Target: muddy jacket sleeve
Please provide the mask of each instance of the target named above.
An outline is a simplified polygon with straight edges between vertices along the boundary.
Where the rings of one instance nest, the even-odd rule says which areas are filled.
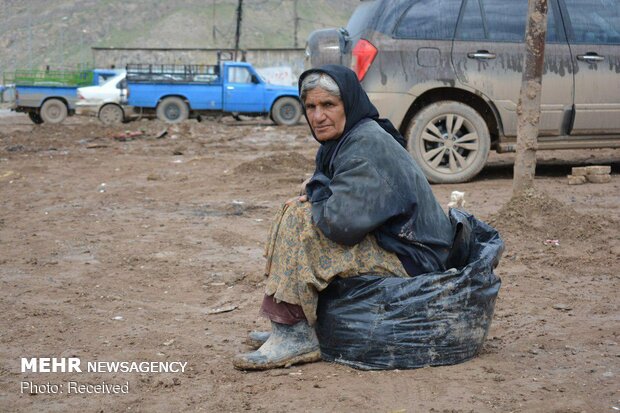
[[[312,215],[314,224],[331,240],[346,245],[353,245],[359,243],[368,234],[392,218],[404,213],[407,209],[406,203],[399,193],[372,163],[363,158],[350,158],[338,166],[331,181],[327,176],[317,172],[307,186],[309,198],[312,203]]]

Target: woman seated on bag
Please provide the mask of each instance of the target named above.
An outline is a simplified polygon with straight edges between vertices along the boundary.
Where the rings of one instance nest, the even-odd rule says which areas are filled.
[[[286,202],[273,222],[267,246],[266,289],[260,312],[271,320],[272,333],[251,332],[249,340],[262,345],[256,351],[236,356],[233,363],[238,369],[267,369],[320,360],[319,344],[314,328],[319,293],[336,277],[353,277],[364,273],[388,277],[406,277],[444,270],[452,242],[451,223],[434,196],[424,175],[405,148],[405,140],[388,120],[382,119],[362,88],[354,72],[344,66],[327,65],[303,72],[298,83],[305,116],[315,139],[321,144],[316,156],[316,170],[305,186],[305,194]]]

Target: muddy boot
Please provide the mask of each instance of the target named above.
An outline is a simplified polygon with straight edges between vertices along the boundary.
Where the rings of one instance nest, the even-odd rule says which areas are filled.
[[[301,321],[294,325],[289,325],[277,323],[272,321],[272,331],[266,342],[257,350],[253,352],[237,355],[233,361],[233,365],[237,368],[243,370],[260,370],[284,367],[288,367],[292,365],[301,363],[312,362],[320,360],[320,353],[318,340],[314,328],[308,325],[307,321]]]
[[[244,343],[253,348],[257,349],[265,343],[268,339],[272,332],[260,331],[251,331],[248,335],[247,339]]]

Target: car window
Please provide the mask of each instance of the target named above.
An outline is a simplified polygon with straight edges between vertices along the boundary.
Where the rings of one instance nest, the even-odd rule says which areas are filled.
[[[462,15],[457,30],[456,39],[461,40],[483,40],[499,42],[520,42],[524,41],[527,18],[528,5],[526,1],[484,0],[465,0]],[[548,13],[547,42],[557,42],[559,38],[557,31],[553,9],[549,4]]]
[[[228,78],[229,83],[251,83],[251,75],[248,69],[244,67],[229,67]]]
[[[453,39],[454,32],[462,0],[419,0],[414,3],[406,12],[399,21],[395,31],[394,36],[398,38],[425,39]]]
[[[568,34],[569,40],[573,43],[602,44],[620,44],[620,2],[617,0],[565,0],[566,8],[569,16],[570,22]]]
[[[346,28],[351,37],[357,37],[364,30],[371,26],[371,21],[374,17],[380,1],[376,0],[374,1],[362,2],[355,10],[349,20]]]

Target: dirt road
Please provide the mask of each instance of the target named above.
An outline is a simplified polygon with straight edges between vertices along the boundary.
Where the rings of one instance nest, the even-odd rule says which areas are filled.
[[[552,198],[530,196],[510,205],[512,155],[492,155],[490,164],[475,181],[465,184],[432,186],[444,206],[452,190],[466,191],[466,210],[497,226],[506,242],[506,250],[497,272],[503,280],[489,336],[479,357],[460,365],[404,371],[366,372],[324,362],[268,372],[246,373],[232,369],[231,357],[248,349],[242,342],[248,331],[269,325],[256,314],[262,296],[263,248],[272,215],[282,201],[296,193],[298,185],[312,172],[316,146],[305,125],[285,129],[261,120],[188,122],[172,128],[155,121],[140,121],[114,128],[103,128],[93,119],[71,117],[64,125],[33,126],[24,115],[0,115],[0,313],[0,411],[99,412],[241,411],[506,412],[611,412],[620,410],[620,314],[618,306],[620,255],[620,150],[542,152],[535,186]],[[177,373],[103,372],[43,373],[21,372],[21,357],[77,357],[86,361],[187,361],[185,371]],[[586,164],[613,165],[611,183],[568,186],[565,177],[571,167]],[[128,385],[128,393],[110,394],[68,393],[70,380],[82,385],[107,384]],[[62,385],[60,394],[49,393],[47,385]],[[36,396],[22,386],[40,386]],[[548,239],[559,239],[559,246],[544,245]]]

